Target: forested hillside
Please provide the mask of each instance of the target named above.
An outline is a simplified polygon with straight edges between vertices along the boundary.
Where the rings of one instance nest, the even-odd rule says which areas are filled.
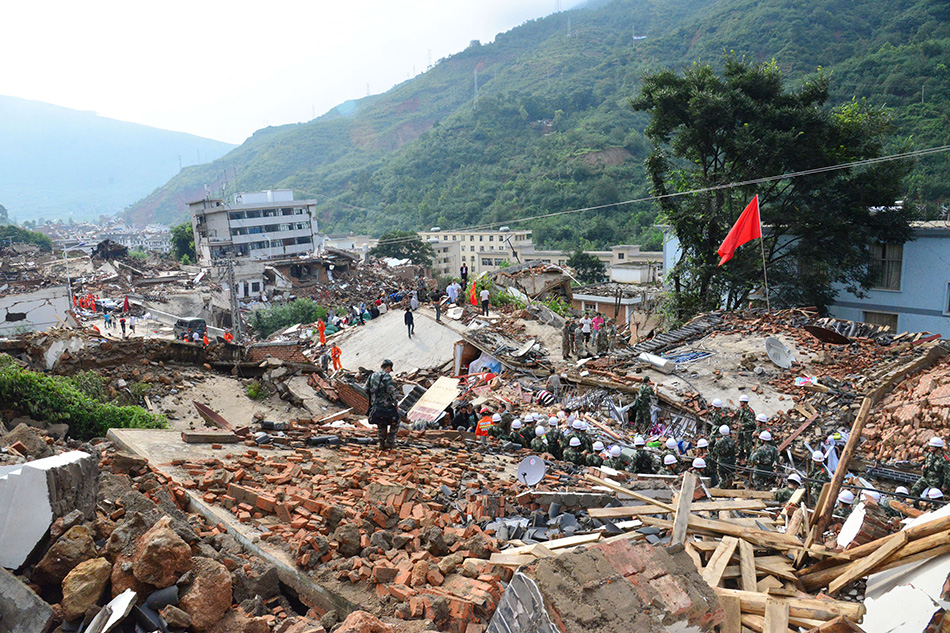
[[[347,103],[308,123],[261,130],[240,147],[214,163],[187,169],[130,210],[134,220],[176,221],[184,217],[184,201],[203,195],[205,183],[218,192],[286,186],[320,201],[321,229],[366,231],[377,234],[395,228],[455,227],[492,222],[511,224],[518,218],[627,200],[648,194],[642,163],[650,148],[642,133],[647,121],[628,106],[644,73],[663,67],[680,68],[697,60],[720,65],[727,50],[758,60],[775,59],[793,85],[821,69],[832,78],[832,106],[855,98],[891,108],[896,123],[893,146],[920,148],[950,143],[950,70],[950,3],[937,0],[611,0],[527,23],[484,45],[476,43],[386,93]],[[530,222],[538,241],[549,247],[605,246],[612,243],[644,241],[657,247],[654,206],[643,203]],[[944,156],[920,162],[908,184],[908,199],[934,209],[950,196],[950,159]]]

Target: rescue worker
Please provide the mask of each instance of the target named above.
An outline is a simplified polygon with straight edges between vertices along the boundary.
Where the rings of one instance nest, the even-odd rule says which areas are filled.
[[[700,438],[697,442],[696,447],[694,451],[696,456],[706,458],[709,452],[709,441],[705,438]]]
[[[325,337],[326,324],[324,320],[320,319],[317,323],[317,327],[319,335],[319,342],[321,346],[326,345],[326,335]]]
[[[716,464],[717,477],[720,487],[724,488],[728,488],[732,486],[735,468],[737,447],[735,442],[730,436],[731,431],[728,425],[723,424],[719,428],[720,437],[716,442],[710,453]]]
[[[618,332],[614,320],[611,318],[608,322],[606,329],[607,349],[608,354],[614,352]]]
[[[514,417],[508,410],[506,402],[500,402],[499,409],[498,413],[500,414],[502,426],[507,434],[510,429],[510,425]]]
[[[573,337],[573,321],[570,319],[566,319],[562,331],[562,356],[565,360],[571,358]]]
[[[853,509],[854,495],[850,490],[845,489],[840,492],[837,498],[835,509],[833,510],[833,514],[843,518],[847,518]]]
[[[526,424],[522,426],[520,431],[521,439],[521,445],[526,448],[529,448],[531,443],[535,436],[534,431],[534,426],[531,424]]]
[[[676,455],[680,453],[678,444],[675,438],[671,437],[666,440],[665,445],[666,449]]]
[[[563,451],[563,459],[577,465],[584,465],[586,462],[586,458],[581,448],[581,442],[579,438],[575,436],[570,439],[568,448]]]
[[[342,351],[335,343],[330,350],[330,354],[334,371],[342,370],[342,366],[341,359]]]
[[[779,457],[778,451],[771,442],[772,438],[771,433],[767,430],[763,430],[759,435],[759,439],[762,444],[749,458],[749,463],[753,468],[752,482],[754,487],[758,489],[765,489],[772,484],[774,477],[774,469]]]
[[[394,448],[396,435],[399,427],[399,413],[397,408],[398,400],[391,376],[393,362],[387,359],[381,363],[381,369],[371,374],[366,383],[365,388],[369,403],[368,414],[370,423],[377,426],[378,434],[379,448]]]
[[[710,425],[714,432],[717,429],[728,422],[724,411],[723,410],[723,403],[721,399],[715,398],[711,404],[712,410],[710,413]]]
[[[904,518],[904,514],[899,510],[891,505],[892,501],[902,504],[906,503],[905,498],[894,496],[893,498],[885,499],[880,505],[881,507],[888,516],[896,518]],[[909,495],[909,492],[907,488],[903,486],[899,486],[895,489],[895,493],[899,495]]]
[[[503,421],[503,416],[497,413],[492,416],[493,423],[488,430],[488,435],[497,439],[508,434],[505,428],[505,425]]]
[[[640,388],[631,411],[631,422],[638,433],[648,433],[652,425],[652,402],[655,394],[649,384],[644,383]]]
[[[787,503],[802,484],[800,475],[793,472],[788,476],[786,486],[776,491],[773,498],[780,503],[784,504]]]
[[[942,491],[938,488],[934,487],[929,489],[924,496],[925,501],[920,504],[922,510],[928,511],[938,508],[943,504],[937,502],[941,501],[944,495]]]
[[[550,416],[547,421],[548,429],[546,435],[549,451],[557,459],[562,459],[562,454],[565,447],[565,438],[558,426],[558,417]]]
[[[586,462],[588,466],[598,467],[602,465],[604,460],[601,454],[604,450],[604,443],[598,440],[593,443],[593,450],[587,457]]]
[[[538,454],[547,452],[547,443],[545,440],[545,427],[539,425],[534,428],[535,438],[531,440],[530,449]]]
[[[624,471],[628,469],[621,457],[622,453],[621,447],[617,445],[613,445],[608,449],[609,458],[603,461],[603,465],[618,471]]]
[[[678,476],[677,467],[677,458],[672,454],[666,453],[663,458],[663,467],[658,474],[667,475]]]
[[[948,461],[945,449],[945,443],[943,439],[935,436],[928,441],[928,454],[924,462],[921,476],[911,489],[911,494],[916,497],[928,488],[937,488],[942,490],[945,486],[948,473]]]
[[[698,477],[704,476],[704,472],[706,467],[706,461],[701,457],[697,457],[693,459],[689,472],[693,472]]]
[[[505,438],[509,442],[514,443],[524,447],[521,431],[523,427],[522,421],[519,418],[512,421],[510,434]]]
[[[656,464],[652,454],[645,449],[645,439],[641,436],[636,436],[634,440],[634,446],[636,450],[631,467],[632,472],[643,474],[654,474],[656,471]]]
[[[756,431],[756,415],[749,405],[749,397],[745,394],[741,394],[739,398],[738,422],[739,426],[738,441],[738,457],[743,460],[747,460],[751,455],[753,451],[753,443]]]
[[[814,451],[812,454],[812,461],[807,474],[809,480],[809,494],[812,505],[816,504],[819,498],[824,483],[831,482],[826,469],[824,466],[825,456],[821,451]]]

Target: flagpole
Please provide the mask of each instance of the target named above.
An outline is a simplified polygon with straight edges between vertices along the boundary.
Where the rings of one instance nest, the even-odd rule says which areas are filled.
[[[767,307],[767,311],[771,313],[770,305],[769,290],[768,286],[767,273],[766,259],[764,245],[764,235],[761,229],[761,215],[759,215],[760,233],[760,243],[763,266],[763,274]]]

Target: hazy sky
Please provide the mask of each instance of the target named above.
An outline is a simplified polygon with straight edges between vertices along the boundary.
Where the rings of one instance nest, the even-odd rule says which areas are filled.
[[[103,116],[239,143],[262,126],[309,120],[345,100],[383,91],[425,69],[428,63],[464,49],[471,40],[491,41],[495,35],[529,20],[580,4],[581,0],[430,0],[354,0],[337,4],[318,0],[203,0],[151,2],[92,0],[85,2],[55,0],[48,2],[3,2],[0,6],[0,21],[4,26],[0,47],[0,93],[99,113]]]

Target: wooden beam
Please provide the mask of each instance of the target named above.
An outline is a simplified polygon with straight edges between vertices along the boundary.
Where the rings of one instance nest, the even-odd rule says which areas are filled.
[[[814,423],[817,419],[819,415],[814,415],[809,417],[794,431],[782,442],[778,448],[780,454],[784,452],[798,436]]]
[[[703,578],[712,587],[717,587],[721,581],[724,572],[729,563],[740,539],[728,536],[723,538],[706,567],[702,573]]]
[[[709,488],[708,491],[713,498],[730,498],[759,499],[768,500],[773,498],[774,493],[770,491],[749,490],[735,489],[729,489]]]
[[[789,604],[776,598],[770,598],[766,600],[764,629],[763,633],[787,633],[789,621]]]
[[[667,510],[670,512],[675,512],[675,507],[672,505],[628,489],[613,481],[601,479],[586,473],[585,478],[599,485],[607,488],[619,494],[625,494],[635,499],[645,503],[654,505]]]
[[[741,633],[742,623],[741,604],[739,598],[732,596],[720,597],[720,602],[723,606],[724,618],[720,626],[720,633]]]
[[[864,558],[849,564],[842,574],[829,583],[829,591],[832,595],[836,594],[843,588],[855,580],[864,576],[907,543],[908,538],[906,530],[895,534],[891,540],[873,553]]]
[[[740,539],[739,543],[741,582],[741,587],[744,591],[757,592],[756,573],[754,550],[753,545],[744,539]]]
[[[652,514],[665,514],[671,512],[654,504],[644,504],[646,505],[599,508],[591,508],[587,511],[592,518],[624,518]],[[740,511],[765,510],[766,506],[763,501],[756,499],[746,500],[725,500],[701,502],[694,502],[691,506],[691,512],[712,512],[736,510]]]
[[[860,620],[866,611],[864,604],[847,602],[830,599],[796,598],[784,598],[760,593],[721,588],[714,588],[718,596],[735,596],[740,598],[742,613],[750,613],[764,616],[767,600],[772,599],[787,602],[789,606],[789,618],[802,618],[826,621],[842,615],[856,621]]]
[[[677,504],[674,520],[671,539],[671,544],[684,544],[686,540],[688,520],[697,478],[694,473],[685,473]]]
[[[726,535],[745,539],[760,547],[769,547],[781,550],[795,549],[804,547],[798,539],[780,533],[764,531],[754,528],[741,526],[731,522],[707,519],[694,515],[690,515],[688,527],[693,530],[718,535]],[[672,529],[672,521],[649,516],[645,516],[640,519],[644,524]]]
[[[830,522],[834,505],[846,475],[852,458],[857,448],[865,424],[869,416],[873,402],[870,397],[865,397],[851,427],[850,435],[836,467],[831,483],[830,489],[825,497],[823,506],[816,506],[816,520],[817,532],[820,534],[824,532]]]

